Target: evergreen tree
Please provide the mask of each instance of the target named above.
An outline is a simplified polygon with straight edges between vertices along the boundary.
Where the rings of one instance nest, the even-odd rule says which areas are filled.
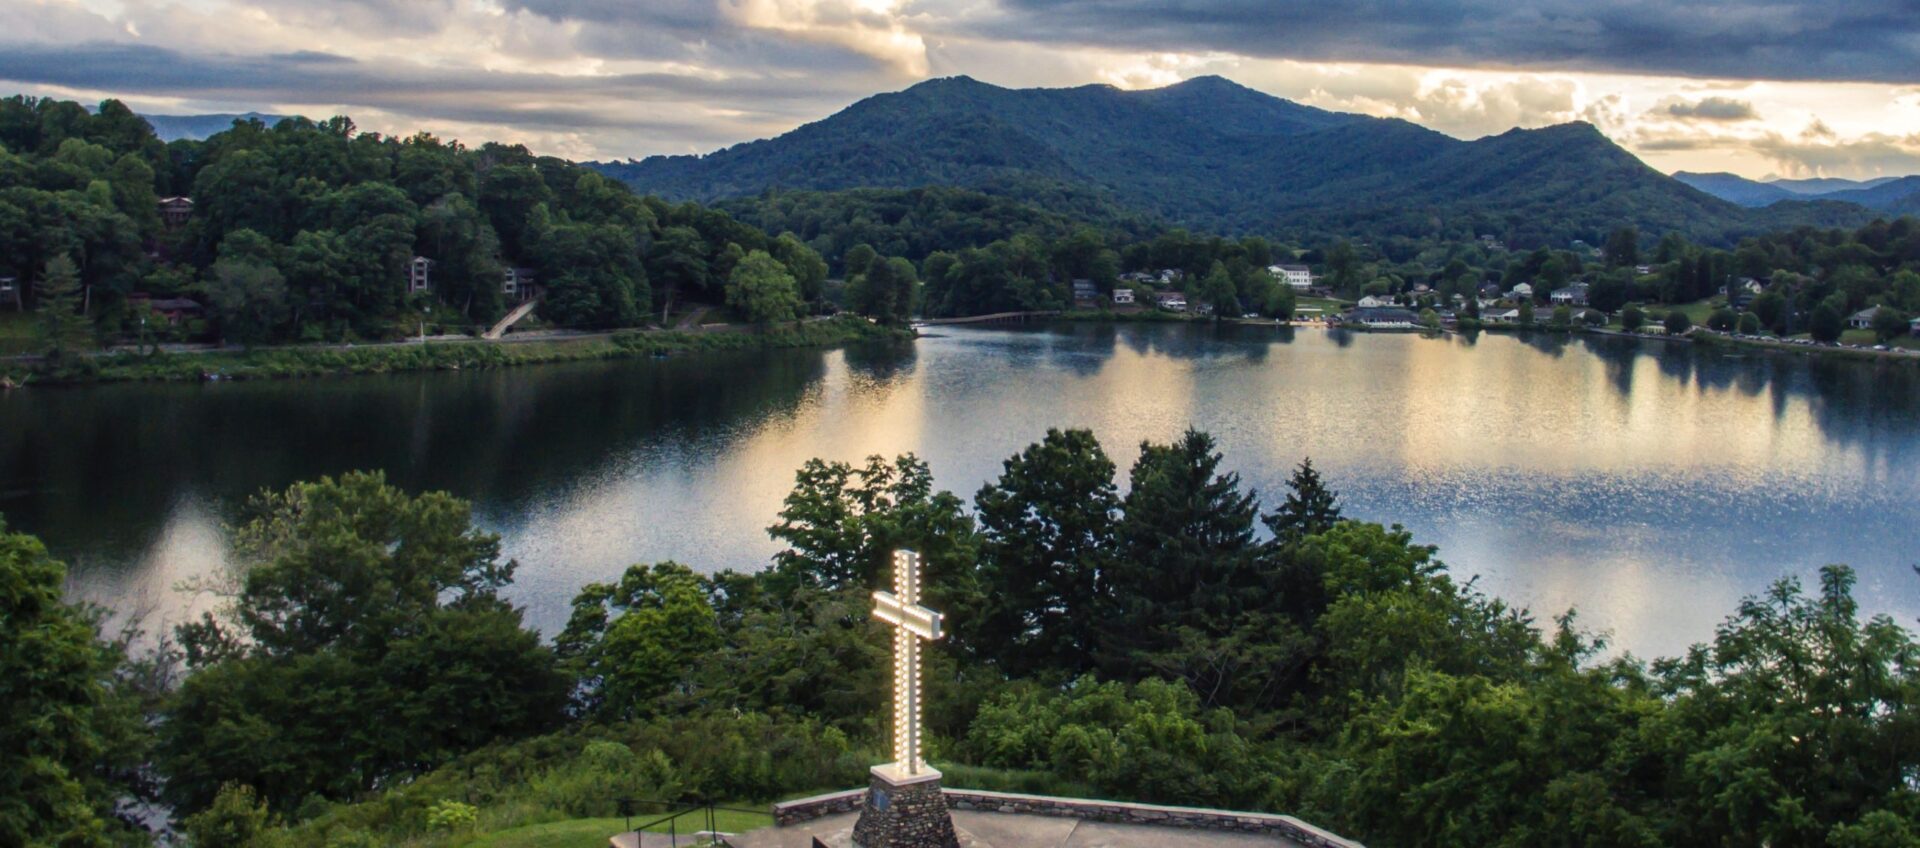
[[[1110,673],[1137,677],[1154,656],[1177,648],[1190,632],[1217,631],[1230,626],[1244,599],[1240,593],[1250,573],[1253,531],[1257,510],[1254,494],[1241,492],[1238,473],[1217,473],[1221,458],[1210,435],[1189,429],[1179,440],[1167,445],[1144,444],[1130,475],[1130,490],[1123,503],[1123,516],[1117,528],[1117,556],[1110,583],[1113,611],[1106,619],[1099,652]]]
[[[89,346],[91,333],[87,318],[81,313],[82,303],[79,273],[73,261],[64,254],[48,261],[41,279],[37,302],[39,348],[49,359],[57,361],[76,355]]]
[[[1325,486],[1321,477],[1308,458],[1299,465],[1289,481],[1290,492],[1281,508],[1264,518],[1264,522],[1278,540],[1291,541],[1304,536],[1318,534],[1330,528],[1342,518],[1337,502],[1337,494]]]

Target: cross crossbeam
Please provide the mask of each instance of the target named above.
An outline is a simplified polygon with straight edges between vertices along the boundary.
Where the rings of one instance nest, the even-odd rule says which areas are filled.
[[[943,615],[919,604],[919,558],[916,552],[901,550],[894,554],[894,592],[877,591],[873,593],[875,604],[873,615],[894,628],[894,740],[895,768],[907,775],[919,774],[924,764],[920,757],[921,688],[920,641],[942,638]]]

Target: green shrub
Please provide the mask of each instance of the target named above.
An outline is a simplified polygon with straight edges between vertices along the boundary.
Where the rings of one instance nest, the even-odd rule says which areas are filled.
[[[229,783],[222,787],[211,805],[205,810],[184,820],[184,830],[191,848],[250,848],[273,826],[265,803],[259,799],[251,786]]]
[[[475,806],[461,802],[448,799],[439,802],[427,809],[427,824],[430,829],[442,831],[456,831],[471,827],[478,819],[478,810]]]

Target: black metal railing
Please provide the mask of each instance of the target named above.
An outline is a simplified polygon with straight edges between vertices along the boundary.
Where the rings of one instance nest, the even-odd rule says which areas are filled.
[[[700,834],[707,834],[708,845],[717,843],[717,814],[721,812],[735,812],[767,816],[771,824],[772,818],[768,811],[723,806],[704,801],[687,801],[673,802],[648,799],[617,799],[623,821],[624,832],[640,834],[665,826],[670,846],[677,848],[683,819],[691,816],[695,819],[689,823],[689,846],[700,845]],[[670,811],[660,817],[644,821],[636,828],[631,820],[639,814],[635,809],[642,806]]]

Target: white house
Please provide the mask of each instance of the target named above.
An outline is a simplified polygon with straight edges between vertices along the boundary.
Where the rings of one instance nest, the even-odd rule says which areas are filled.
[[[1849,326],[1855,329],[1871,329],[1873,320],[1882,307],[1875,306],[1855,313],[1848,318],[1847,322]]]
[[[429,291],[431,270],[435,263],[434,260],[421,256],[413,256],[408,264],[408,277],[407,292],[411,294]]]
[[[1162,309],[1175,312],[1185,312],[1187,308],[1187,302],[1183,293],[1175,292],[1163,292],[1156,296],[1157,305]]]
[[[1278,281],[1283,282],[1295,290],[1304,290],[1312,287],[1313,279],[1309,267],[1304,265],[1284,264],[1269,265],[1268,272]]]
[[[1552,291],[1550,295],[1551,302],[1556,305],[1581,306],[1587,305],[1590,287],[1587,283],[1581,282]]]
[[[1518,284],[1510,290],[1509,295],[1517,299],[1531,299],[1535,289],[1528,283],[1523,282]]]
[[[1114,289],[1112,293],[1112,299],[1114,304],[1119,305],[1132,305],[1135,301],[1135,291],[1130,288],[1120,287]]]
[[[1481,321],[1489,323],[1515,323],[1519,321],[1520,313],[1518,309],[1510,308],[1506,309],[1495,309],[1482,312]]]
[[[1394,306],[1391,296],[1380,296],[1368,295],[1362,297],[1357,304],[1359,308],[1384,308]]]

